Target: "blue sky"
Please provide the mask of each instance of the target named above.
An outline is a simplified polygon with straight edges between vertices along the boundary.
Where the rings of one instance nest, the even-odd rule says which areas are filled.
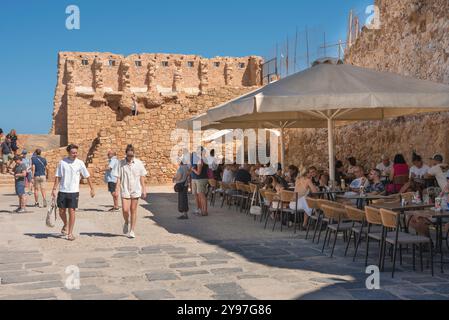
[[[168,1],[130,0],[126,1],[86,0],[33,0],[23,1],[3,0],[0,11],[0,66],[2,73],[0,80],[0,127],[5,131],[15,128],[20,133],[49,133],[56,77],[57,51],[103,51],[125,54],[151,52],[198,54],[206,57],[259,55],[268,58],[274,57],[277,42],[280,51],[285,51],[287,35],[292,49],[297,27],[299,31],[299,43],[297,53],[297,69],[305,68],[305,27],[309,30],[310,55],[312,60],[324,53],[318,48],[324,40],[324,31],[328,43],[335,43],[340,39],[345,40],[349,9],[354,9],[365,22],[365,8],[375,0],[313,0],[270,1],[240,0],[216,1],[212,0]],[[81,30],[67,30],[65,26],[67,5],[78,5],[81,15]],[[328,50],[327,55],[336,55],[335,48]]]

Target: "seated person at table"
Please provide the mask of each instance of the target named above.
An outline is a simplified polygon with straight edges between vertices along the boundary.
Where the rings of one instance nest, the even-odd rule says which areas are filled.
[[[356,193],[358,194],[359,193],[362,186],[366,189],[368,187],[369,183],[368,179],[365,177],[363,168],[359,166],[356,166],[353,171],[355,176],[355,178],[351,183],[349,187],[352,192],[352,194]],[[350,195],[350,192],[345,193]]]
[[[409,167],[406,162],[403,155],[401,154],[396,154],[394,158],[393,165],[393,167],[390,174],[390,179],[391,183],[387,185],[387,191],[389,194],[398,193],[401,189],[404,186],[405,182],[401,184],[397,183],[393,183],[394,179],[399,176],[404,176],[408,177],[409,175]]]
[[[273,180],[274,188],[275,188],[277,192],[281,192],[280,191],[285,189],[286,191],[289,187],[289,186],[287,182],[283,177],[276,175],[273,176]]]
[[[346,171],[348,177],[352,179],[355,175],[355,171],[357,166],[357,162],[355,157],[347,157],[348,167]]]
[[[435,177],[437,181],[439,186],[442,190],[446,188],[447,182],[447,170],[448,168],[446,164],[443,164],[443,158],[441,155],[437,154],[431,158],[431,162],[432,166],[428,171],[428,172],[425,176],[426,178],[430,178]]]
[[[345,169],[342,161],[338,160],[337,159],[335,166],[335,181],[338,183],[340,183],[341,179],[345,179],[346,178]]]
[[[381,172],[380,170],[376,168],[371,170],[368,177],[370,183],[366,189],[366,192],[370,194],[375,194],[377,195],[382,193],[385,192],[385,187],[381,180]]]
[[[306,227],[308,222],[309,217],[312,213],[312,209],[309,208],[307,204],[306,198],[310,192],[311,193],[317,192],[319,191],[316,185],[312,181],[312,176],[311,171],[312,173],[311,167],[301,176],[296,180],[295,187],[295,191],[298,195],[298,199],[297,203],[291,202],[289,206],[292,210],[298,209],[299,210],[304,210],[305,213],[304,218],[303,226]]]
[[[242,165],[235,175],[235,181],[237,182],[241,182],[247,184],[250,182],[251,182],[251,175],[249,171],[249,165],[247,164]]]
[[[265,181],[264,184],[263,189],[269,191],[274,191],[275,193],[274,186],[274,180],[272,176],[268,176]]]
[[[376,169],[380,170],[381,174],[381,178],[388,177],[390,176],[391,171],[393,168],[393,163],[392,163],[387,155],[382,155],[382,162],[378,164],[377,163]]]
[[[326,173],[321,173],[319,177],[319,189],[322,191],[324,191],[328,185],[329,183],[329,175]]]
[[[424,164],[420,155],[413,153],[412,159],[413,165],[410,169],[409,180],[401,189],[399,193],[403,193],[411,191],[415,192],[418,191],[422,192],[425,187],[425,181],[424,179],[430,168]]]
[[[295,165],[291,165],[288,167],[288,171],[286,175],[286,181],[290,183],[295,183],[296,180],[298,176],[299,172],[299,171],[298,167],[294,166]]]
[[[235,172],[233,166],[229,164],[225,165],[222,176],[222,182],[228,184],[234,182],[235,178]]]
[[[311,179],[313,184],[317,187],[321,186],[320,185],[319,174],[317,168],[314,166],[312,166],[308,168],[308,175],[309,175]]]

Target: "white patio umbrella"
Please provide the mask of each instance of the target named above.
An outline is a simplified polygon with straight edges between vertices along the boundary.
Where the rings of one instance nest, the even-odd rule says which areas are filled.
[[[449,109],[449,86],[443,84],[406,77],[387,72],[381,72],[345,64],[333,59],[326,59],[315,62],[313,67],[270,84],[248,95],[243,96],[209,110],[206,115],[211,122],[218,122],[223,124],[236,122],[249,123],[253,121],[263,124],[277,122],[288,124],[298,122],[302,125],[310,123],[312,128],[317,123],[325,122],[328,129],[329,161],[329,168],[331,180],[335,180],[334,151],[334,127],[336,122],[342,121],[346,123],[354,121],[369,120],[381,120],[388,118],[425,112],[445,111]]]

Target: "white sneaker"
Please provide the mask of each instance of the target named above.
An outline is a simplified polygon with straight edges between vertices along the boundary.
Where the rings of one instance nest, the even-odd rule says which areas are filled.
[[[130,231],[129,234],[129,238],[135,238],[136,237],[134,231]]]
[[[123,226],[123,234],[128,234],[128,224],[126,221]]]

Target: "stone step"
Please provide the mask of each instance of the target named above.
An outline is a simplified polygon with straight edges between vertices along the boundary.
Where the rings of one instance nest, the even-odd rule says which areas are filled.
[[[6,174],[5,175],[1,174],[0,175],[0,186],[7,185],[14,185],[14,177],[12,175]]]

